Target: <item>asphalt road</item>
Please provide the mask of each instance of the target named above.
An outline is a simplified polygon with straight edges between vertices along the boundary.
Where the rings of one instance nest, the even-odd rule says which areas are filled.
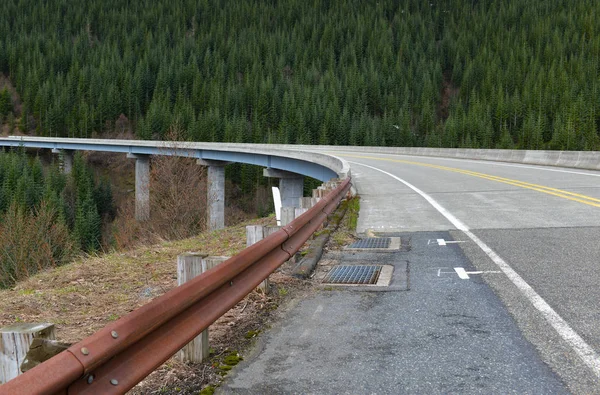
[[[393,292],[322,291],[297,305],[281,325],[263,336],[255,357],[241,365],[222,389],[228,393],[578,393],[600,393],[600,267],[600,172],[476,161],[375,154],[335,152],[352,163],[353,178],[361,200],[358,232],[395,233],[411,240],[412,251],[363,258],[369,261],[407,262],[410,269],[410,290]],[[473,273],[466,279],[459,278],[456,266]],[[430,242],[439,239],[461,241],[443,246]]]

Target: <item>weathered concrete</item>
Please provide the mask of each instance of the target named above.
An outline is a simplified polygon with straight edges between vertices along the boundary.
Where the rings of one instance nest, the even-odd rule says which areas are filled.
[[[136,199],[135,210],[135,217],[137,221],[146,221],[150,219],[150,156],[146,155],[128,154],[128,158],[132,158],[136,160],[135,171],[135,195]]]
[[[208,230],[211,231],[225,228],[225,165],[229,164],[229,162],[198,160],[197,163],[201,165],[208,166],[207,177],[207,218]]]
[[[279,188],[283,207],[300,207],[300,200],[303,196],[304,188],[304,176],[299,174],[276,169],[270,168],[263,169],[263,175],[266,177],[279,178]]]

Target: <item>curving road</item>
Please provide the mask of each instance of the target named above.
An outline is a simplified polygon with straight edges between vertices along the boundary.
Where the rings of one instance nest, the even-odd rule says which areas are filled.
[[[493,258],[499,258],[518,276],[492,274],[484,276],[515,318],[524,336],[537,347],[544,360],[556,370],[565,381],[583,381],[585,377],[578,377],[578,371],[588,371],[591,382],[600,380],[600,256],[600,172],[480,161],[350,153],[341,156],[351,162],[357,188],[362,197],[358,232],[373,230],[378,232],[450,230],[455,239],[467,242],[459,244],[477,270],[501,270]],[[461,229],[461,224],[493,251],[498,257],[491,257]],[[520,278],[531,287],[531,291],[517,283]],[[534,306],[538,297],[548,305]],[[451,223],[447,215],[453,215],[460,223]],[[440,207],[434,207],[423,195],[438,203]],[[556,315],[547,314],[548,307],[555,311]],[[421,195],[407,184],[421,190]],[[577,334],[582,339],[573,339]]]
[[[398,234],[411,240],[412,252],[399,255],[410,267],[410,291],[380,294],[373,298],[353,292],[318,293],[295,307],[282,325],[266,336],[256,357],[241,367],[223,391],[237,393],[306,393],[600,393],[600,172],[494,162],[338,151],[333,153],[351,162],[354,183],[362,202],[357,232],[364,234]],[[457,267],[464,267],[467,274],[453,270]],[[388,347],[362,347],[374,343]],[[437,239],[451,242],[441,246]],[[356,309],[366,302],[369,307]]]

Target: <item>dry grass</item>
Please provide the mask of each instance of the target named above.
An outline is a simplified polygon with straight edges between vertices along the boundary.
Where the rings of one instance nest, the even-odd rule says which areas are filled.
[[[245,248],[245,226],[248,222],[220,231],[206,233],[188,239],[145,247],[126,252],[81,258],[71,264],[42,272],[20,283],[12,289],[0,291],[0,327],[18,322],[51,322],[56,324],[59,341],[75,342],[97,331],[111,321],[115,320],[176,286],[176,256],[184,252],[195,251],[222,256],[231,256]],[[272,225],[274,221],[273,217],[252,221],[252,224]]]

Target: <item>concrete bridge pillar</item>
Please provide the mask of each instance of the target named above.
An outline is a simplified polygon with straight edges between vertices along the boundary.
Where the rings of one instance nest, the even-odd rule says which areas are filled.
[[[135,217],[137,221],[146,221],[150,219],[150,155],[140,154],[128,154],[126,157],[136,159],[135,172],[135,195],[136,199],[135,212]]]
[[[268,177],[279,178],[279,187],[282,203],[282,207],[291,207],[300,208],[300,200],[303,196],[304,188],[304,176],[296,173],[270,168],[263,169],[263,176]]]
[[[57,154],[59,154],[59,156],[62,160],[62,170],[64,174],[69,174],[71,173],[73,168],[74,152],[73,150],[59,149],[52,149],[52,153]]]
[[[197,164],[209,167],[208,168],[207,175],[207,226],[209,231],[221,229],[225,227],[224,215],[225,205],[225,166],[231,162],[222,161],[198,159]]]

